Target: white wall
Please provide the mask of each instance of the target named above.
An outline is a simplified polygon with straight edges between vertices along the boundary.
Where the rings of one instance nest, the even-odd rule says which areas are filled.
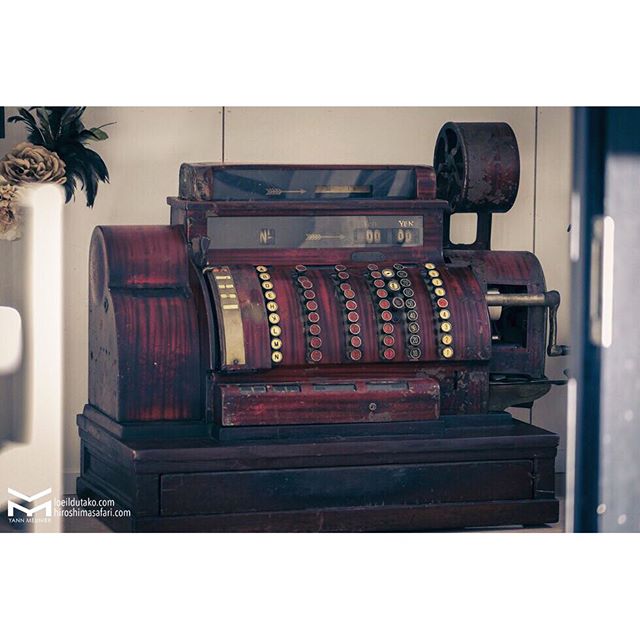
[[[118,123],[109,128],[110,140],[95,145],[110,169],[111,183],[100,187],[94,210],[86,209],[83,193],[66,207],[64,233],[66,243],[64,273],[66,391],[64,399],[65,433],[65,466],[69,479],[79,471],[79,445],[75,417],[87,400],[87,264],[89,241],[93,227],[98,224],[167,223],[169,212],[165,197],[177,193],[178,165],[184,161],[213,161],[267,163],[431,163],[436,136],[441,125],[448,120],[469,121],[506,120],[516,132],[521,156],[521,185],[515,205],[510,213],[495,216],[493,248],[535,251],[543,262],[549,288],[558,288],[564,297],[560,320],[560,339],[568,341],[569,260],[566,240],[569,212],[571,149],[570,108],[224,108],[89,108],[86,114],[86,124],[93,126],[113,121]],[[533,408],[534,421],[561,434],[564,444],[565,389],[556,389]],[[455,229],[463,235],[471,222],[459,215]],[[555,375],[566,363],[551,362],[547,372]],[[518,410],[518,417],[529,419],[530,411]],[[0,141],[0,152],[5,153],[7,145]]]
[[[571,346],[571,280],[569,254],[569,233],[572,178],[572,151],[573,137],[571,108],[538,108],[536,162],[534,252],[540,260],[545,273],[547,288],[558,290],[562,296],[558,317],[558,343]],[[566,387],[556,386],[545,396],[536,402],[532,410],[532,422],[558,433],[561,439],[556,468],[564,471],[566,464]],[[569,367],[569,356],[547,359],[546,374],[549,378],[565,379],[564,370]]]

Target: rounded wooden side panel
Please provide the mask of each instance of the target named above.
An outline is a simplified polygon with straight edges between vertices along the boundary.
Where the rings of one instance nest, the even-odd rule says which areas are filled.
[[[89,403],[119,422],[154,421],[183,421],[198,420],[203,417],[203,373],[200,351],[200,333],[197,303],[189,284],[189,263],[186,245],[180,229],[167,226],[134,226],[108,227],[96,227],[91,242],[89,268]]]
[[[470,265],[484,293],[491,290],[507,293],[523,293],[534,294],[546,292],[545,278],[540,262],[533,253],[521,251],[452,251],[447,254],[453,264]],[[491,372],[510,374],[528,375],[537,378],[543,376],[545,367],[546,311],[543,307],[519,308],[520,318],[512,318],[514,326],[519,322],[522,327],[522,335],[520,340],[509,343],[494,341],[491,346]]]

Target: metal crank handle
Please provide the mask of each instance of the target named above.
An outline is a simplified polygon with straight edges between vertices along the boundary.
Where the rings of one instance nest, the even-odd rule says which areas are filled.
[[[499,293],[489,293],[485,296],[488,307],[497,306],[525,306],[529,307],[538,306],[549,308],[549,327],[547,351],[547,355],[550,357],[564,356],[569,354],[569,347],[565,345],[561,345],[557,344],[557,312],[561,300],[559,292],[555,290],[552,290],[547,292],[534,294],[524,293],[503,294]]]

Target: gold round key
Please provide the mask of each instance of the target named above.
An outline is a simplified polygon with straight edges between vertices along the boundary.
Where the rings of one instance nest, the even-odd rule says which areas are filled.
[[[399,291],[401,287],[399,283],[395,280],[392,280],[388,282],[388,288],[393,291]]]
[[[432,278],[436,278],[440,276],[440,273],[436,270],[432,270],[428,271],[428,276]]]
[[[272,301],[276,299],[276,293],[273,291],[266,291],[264,294],[265,298],[269,301]]]
[[[279,308],[277,303],[273,301],[268,301],[266,305],[267,310],[270,312],[274,312],[278,311],[278,307]]]
[[[275,313],[270,313],[268,317],[269,322],[272,324],[277,324],[280,322],[280,318],[279,314]]]
[[[274,325],[270,327],[270,334],[275,337],[279,337],[280,336],[282,331],[280,326],[276,325]]]
[[[394,276],[396,274],[395,273],[392,269],[386,268],[387,269],[383,269],[381,272],[384,277],[390,278]]]
[[[445,358],[450,358],[452,357],[454,353],[452,348],[450,347],[445,347],[442,351],[442,356]]]
[[[271,353],[271,358],[274,363],[280,363],[283,359],[283,354],[279,351],[275,351]]]
[[[435,268],[435,264],[431,263],[432,262],[428,262],[424,264],[424,265],[426,269],[433,269]]]
[[[447,309],[443,309],[439,311],[439,317],[444,320],[448,320],[451,316],[451,314],[449,310]]]
[[[452,344],[453,340],[453,338],[450,334],[446,334],[442,336],[441,341],[443,344],[448,345]]]
[[[270,280],[271,278],[270,274],[265,272],[259,274],[259,278],[264,281]]]
[[[260,273],[264,273],[267,272],[267,267],[262,265],[258,266],[256,266],[256,271]]]
[[[432,279],[432,283],[435,287],[439,287],[443,285],[443,281],[439,278],[434,278]]]
[[[435,295],[439,296],[437,297],[442,297],[446,295],[445,289],[441,287],[437,287],[434,291]]]
[[[280,338],[273,338],[271,341],[271,348],[275,350],[279,350],[282,346],[282,342]]]
[[[263,289],[268,290],[274,289],[273,288],[273,283],[272,283],[269,281],[263,281],[262,284]]]
[[[450,332],[452,328],[452,326],[450,322],[444,322],[440,325],[440,329],[444,332]]]

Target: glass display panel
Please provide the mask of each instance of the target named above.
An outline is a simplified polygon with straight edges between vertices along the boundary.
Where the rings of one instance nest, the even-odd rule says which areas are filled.
[[[207,234],[211,242],[209,249],[309,249],[409,247],[417,247],[423,245],[423,221],[421,216],[372,216],[351,215],[347,216],[287,216],[209,217],[207,221]]]
[[[316,199],[391,198],[408,199],[416,197],[416,182],[414,169],[313,169],[263,168],[236,168],[222,169],[214,171],[213,186],[214,200],[311,200]]]

